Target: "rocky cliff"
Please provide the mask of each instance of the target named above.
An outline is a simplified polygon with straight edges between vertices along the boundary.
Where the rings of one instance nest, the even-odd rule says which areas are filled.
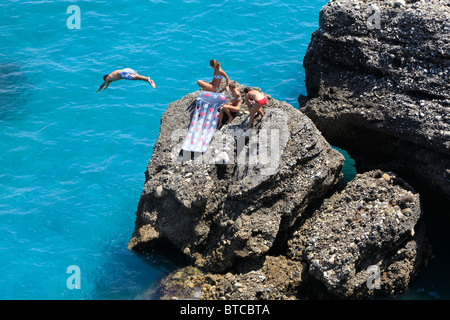
[[[450,18],[450,6],[448,1],[368,1],[341,0],[328,2],[320,11],[319,28],[313,34],[304,61],[306,76],[307,97],[301,96],[299,100],[302,112],[312,119],[327,140],[332,144],[346,149],[355,159],[360,172],[376,168],[393,171],[400,175],[418,189],[436,191],[450,200]]]
[[[182,298],[193,299],[287,299],[331,295],[346,298],[396,294],[405,290],[428,256],[428,248],[421,222],[422,212],[419,195],[405,182],[395,174],[378,171],[368,172],[346,185],[342,178],[343,156],[330,146],[310,119],[288,104],[268,96],[268,102],[264,107],[264,117],[257,118],[251,131],[243,132],[249,117],[245,105],[232,122],[216,132],[207,151],[202,154],[187,154],[181,151],[181,145],[188,129],[196,102],[197,91],[170,104],[161,120],[160,133],[146,172],[146,180],[136,214],[135,230],[129,242],[129,249],[144,252],[161,243],[169,243],[191,260],[192,265],[175,272],[163,280],[160,288],[164,299]],[[375,275],[375,288],[366,283]],[[374,275],[368,267],[375,268]]]
[[[289,257],[294,260],[304,261],[309,267],[309,274],[324,283],[328,291],[338,296],[350,298],[370,297],[376,295],[395,295],[406,288],[414,275],[416,275],[428,255],[429,247],[426,240],[424,227],[420,220],[422,212],[419,196],[412,188],[394,174],[377,170],[358,175],[342,190],[326,200],[318,210],[297,229],[289,241]]]
[[[422,214],[419,196],[409,185],[392,173],[386,173],[376,170],[359,175],[344,188],[325,200],[319,207],[312,210],[289,232],[286,250],[274,255],[269,253],[251,261],[242,261],[224,273],[215,273],[203,272],[201,268],[189,266],[176,271],[164,279],[160,286],[162,299],[224,299],[243,300],[266,299],[310,299],[339,297],[347,299],[395,296],[406,289],[430,256],[430,248],[426,238],[424,226],[420,219]]]

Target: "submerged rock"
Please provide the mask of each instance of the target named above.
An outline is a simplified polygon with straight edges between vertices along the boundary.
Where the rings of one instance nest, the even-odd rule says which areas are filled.
[[[374,169],[393,171],[409,181],[415,188],[436,190],[450,199],[450,15],[449,1],[371,1],[339,0],[330,2],[320,11],[319,28],[313,34],[304,61],[308,97],[299,97],[300,110],[310,117],[329,142],[348,151],[356,161],[359,172]]]
[[[143,251],[162,239],[166,239],[194,261],[196,266],[211,271],[222,271],[232,266],[236,259],[255,259],[265,255],[273,247],[278,236],[283,237],[283,233],[295,222],[310,205],[332,190],[342,177],[343,156],[328,144],[309,118],[285,102],[278,101],[268,96],[268,102],[264,109],[265,116],[256,121],[253,129],[244,134],[242,129],[248,122],[248,114],[244,112],[239,113],[231,124],[216,132],[207,151],[200,155],[186,155],[180,151],[180,146],[189,126],[192,112],[195,106],[196,93],[191,93],[170,105],[162,117],[160,132],[152,157],[147,167],[146,180],[138,207],[134,234],[129,242],[129,249]],[[227,163],[223,162],[223,152],[228,155]],[[216,155],[221,155],[219,162]]]

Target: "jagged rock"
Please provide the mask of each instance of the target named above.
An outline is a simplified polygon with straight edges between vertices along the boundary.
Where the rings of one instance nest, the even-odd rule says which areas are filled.
[[[129,249],[143,251],[160,240],[166,239],[191,258],[197,266],[206,270],[220,272],[232,266],[236,259],[253,259],[263,256],[272,248],[278,235],[283,234],[302,214],[312,203],[333,189],[342,176],[343,156],[328,144],[309,118],[285,102],[277,101],[268,95],[268,102],[264,109],[265,116],[255,122],[254,129],[243,136],[240,130],[248,123],[248,113],[242,112],[228,125],[217,131],[207,151],[193,158],[180,153],[180,147],[188,129],[196,97],[194,92],[170,104],[161,120],[160,133],[147,169],[146,180],[138,207],[134,234],[129,242]],[[227,153],[227,163],[223,163],[224,153]]]
[[[330,2],[321,9],[318,30],[313,33],[304,61],[308,97],[299,97],[300,110],[311,118],[329,142],[348,151],[355,160],[359,172],[375,169],[393,171],[405,178],[418,190],[431,189],[439,192],[450,200],[450,6],[448,1],[369,1],[342,0]]]
[[[261,268],[243,273],[234,274],[229,272],[224,274],[205,274],[196,268],[188,267],[183,268],[172,273],[163,280],[160,285],[160,291],[162,295],[162,299],[182,299],[217,300],[254,300],[258,299],[267,300],[282,300],[295,299],[300,285],[306,275],[302,263],[290,260],[282,256],[266,256]]]
[[[309,269],[309,273],[325,285],[330,293],[343,298],[365,298],[375,296],[395,295],[404,291],[409,285],[411,280],[429,256],[429,249],[423,225],[419,223],[422,213],[419,195],[409,185],[392,173],[387,173],[377,170],[358,175],[341,191],[324,201],[321,207],[308,219],[300,227],[289,241],[289,258],[307,262]],[[375,282],[378,274],[380,282]]]

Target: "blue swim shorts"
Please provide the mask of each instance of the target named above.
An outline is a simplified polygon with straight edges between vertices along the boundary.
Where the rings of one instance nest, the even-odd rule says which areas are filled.
[[[136,74],[138,73],[134,70],[130,68],[126,68],[122,70],[121,69],[120,74],[123,79],[132,80],[132,79],[131,75]]]

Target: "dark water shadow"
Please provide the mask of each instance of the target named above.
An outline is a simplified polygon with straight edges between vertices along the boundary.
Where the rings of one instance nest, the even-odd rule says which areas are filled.
[[[408,290],[397,298],[400,300],[450,300],[450,275],[448,271],[448,267],[450,263],[450,256],[448,252],[450,241],[447,234],[450,223],[450,201],[442,197],[438,197],[433,193],[422,192],[420,195],[423,209],[423,219],[425,224],[427,237],[432,247],[432,256],[427,265],[421,269]]]
[[[19,118],[25,114],[25,106],[29,98],[30,92],[29,90],[31,86],[27,77],[23,71],[21,65],[15,62],[0,62],[0,120],[10,120]]]
[[[144,252],[136,252],[141,258],[149,264],[154,266],[158,266],[159,270],[161,271],[156,280],[150,285],[146,291],[135,297],[135,300],[160,300],[162,294],[159,289],[159,286],[162,280],[172,272],[178,269],[191,265],[192,261],[187,256],[180,252],[180,249],[175,247],[171,242],[166,239],[160,239],[150,248],[149,248]]]

